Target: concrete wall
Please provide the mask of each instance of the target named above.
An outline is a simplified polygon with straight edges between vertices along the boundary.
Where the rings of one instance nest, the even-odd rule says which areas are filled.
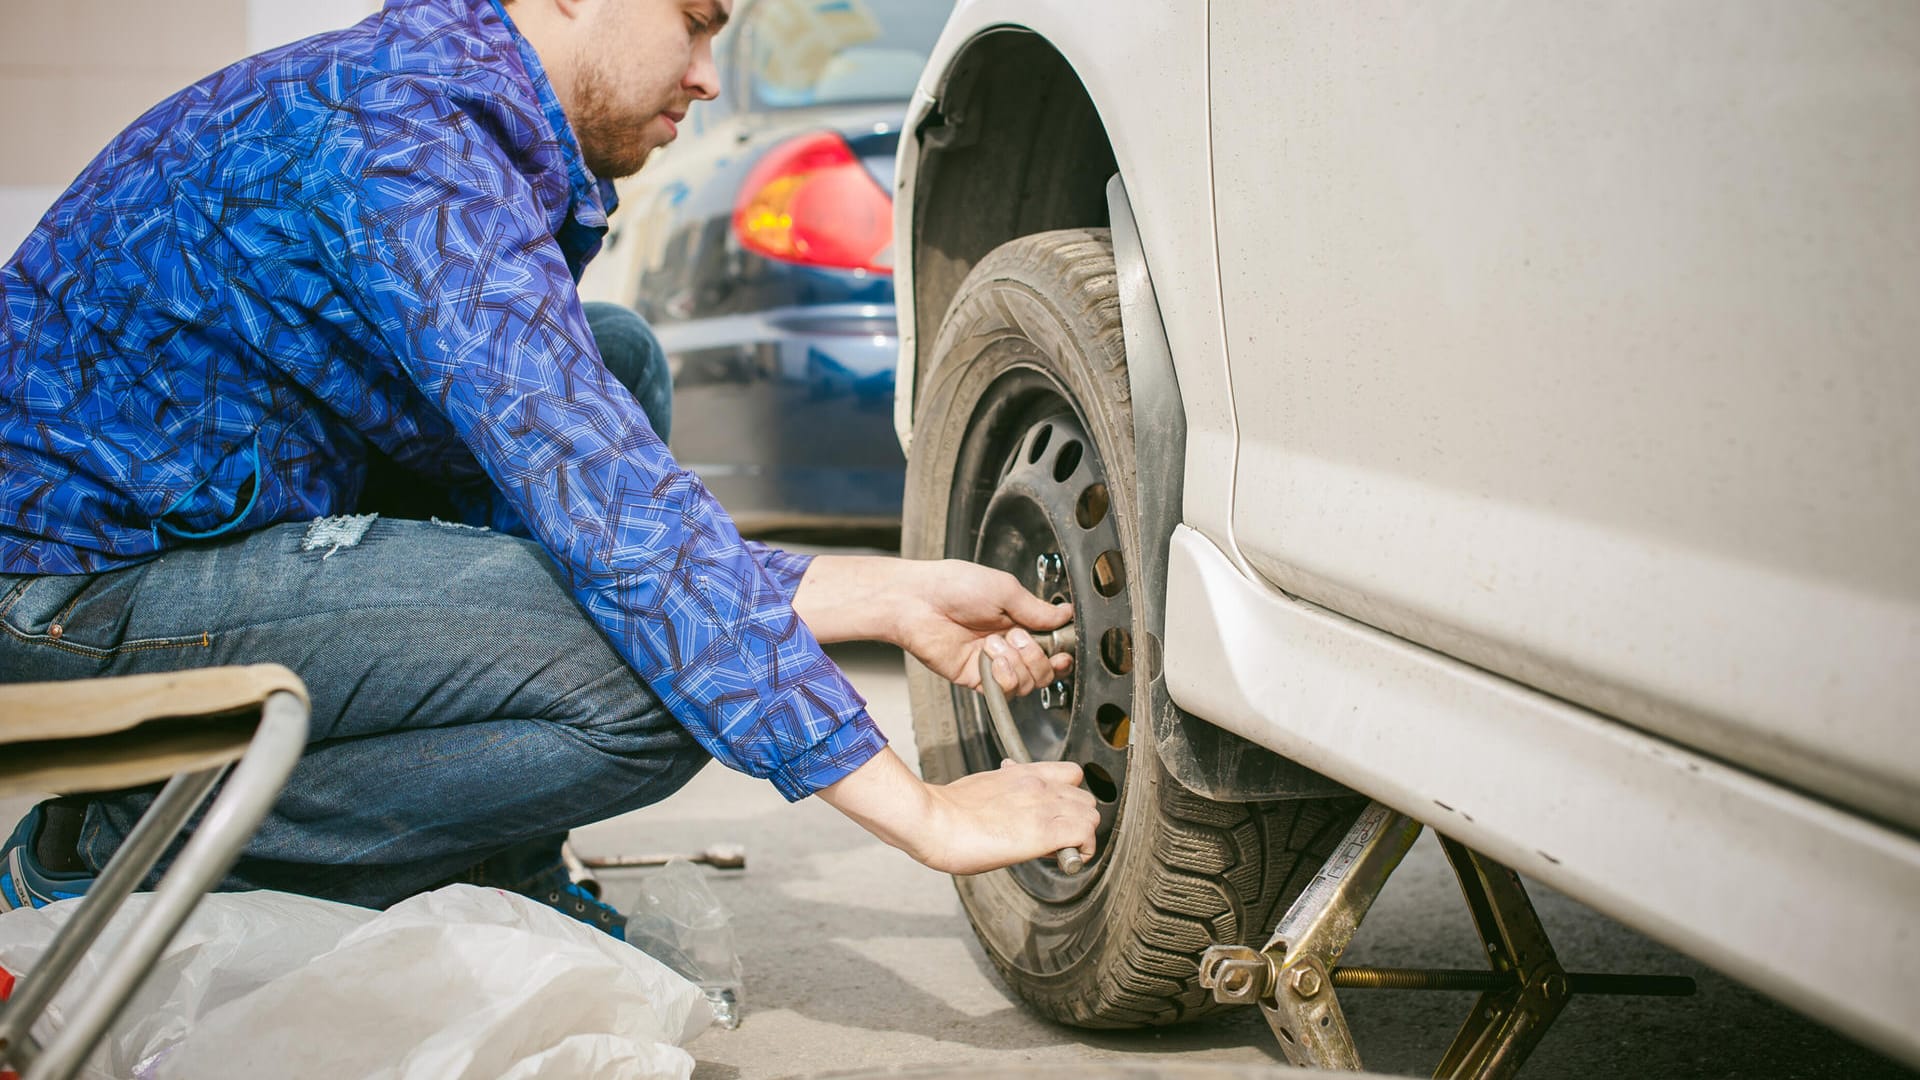
[[[0,165],[0,258],[10,256],[56,197],[109,139],[153,104],[207,74],[250,53],[353,22],[379,7],[374,0],[0,0]]]

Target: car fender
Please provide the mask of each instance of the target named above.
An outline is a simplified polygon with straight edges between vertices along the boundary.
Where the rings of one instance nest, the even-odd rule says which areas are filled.
[[[1163,665],[1169,545],[1180,518],[1187,431],[1187,416],[1162,314],[1125,184],[1117,174],[1107,186],[1136,450],[1135,495],[1141,551],[1141,602],[1149,639],[1144,654],[1151,667],[1148,709],[1157,756],[1176,781],[1197,793],[1222,802],[1327,796],[1346,793],[1342,786],[1251,741],[1190,714],[1172,702]]]

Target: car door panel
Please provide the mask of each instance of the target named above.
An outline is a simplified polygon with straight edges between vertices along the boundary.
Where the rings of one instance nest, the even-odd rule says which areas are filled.
[[[1920,14],[1904,3],[1775,4],[1379,5],[1213,0],[1210,10],[1210,116],[1224,316],[1238,435],[1232,528],[1242,556],[1275,586],[1427,646],[1910,827],[1920,826],[1920,759],[1911,725],[1920,695],[1920,311]]]

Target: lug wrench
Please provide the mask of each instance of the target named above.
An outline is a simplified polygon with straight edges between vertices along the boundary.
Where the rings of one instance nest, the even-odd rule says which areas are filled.
[[[985,700],[994,733],[1006,757],[1020,764],[1030,764],[1033,760],[1012,719],[1005,694],[993,676],[992,659],[984,649],[979,654],[980,691]],[[1030,634],[1048,655],[1071,651],[1076,645],[1074,627],[1070,624],[1055,631]],[[1069,847],[1058,850],[1054,857],[1061,872],[1075,876],[1085,865],[1085,856],[1077,847]]]
[[[664,866],[675,858],[724,870],[743,870],[746,865],[746,848],[739,844],[716,844],[698,852],[625,855],[586,856],[581,859],[583,866],[590,869],[613,869]]]

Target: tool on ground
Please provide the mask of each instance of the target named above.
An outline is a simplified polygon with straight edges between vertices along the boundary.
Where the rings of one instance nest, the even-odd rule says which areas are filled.
[[[980,691],[985,700],[993,731],[1006,757],[1022,764],[1031,763],[1032,758],[1012,718],[1005,694],[992,674],[992,659],[983,648],[979,656]],[[1032,633],[1032,637],[1048,655],[1072,651],[1077,642],[1074,627],[1070,624],[1055,631]],[[1078,874],[1085,864],[1085,856],[1077,847],[1067,847],[1055,853],[1056,864],[1064,874]]]
[[[1359,1071],[1363,1066],[1335,992],[1336,988],[1480,990],[1481,996],[1433,1075],[1458,1080],[1503,1080],[1513,1076],[1574,993],[1685,996],[1695,992],[1692,978],[1572,973],[1563,970],[1517,873],[1444,836],[1439,837],[1483,941],[1491,969],[1485,972],[1341,967],[1335,966],[1379,892],[1419,835],[1421,824],[1376,802],[1368,804],[1326,865],[1290,907],[1262,951],[1240,946],[1212,946],[1200,958],[1200,981],[1222,1003],[1259,1005],[1289,1061],[1296,1066]]]
[[[563,841],[561,849],[561,857],[569,878],[575,884],[583,888],[596,899],[603,899],[603,891],[600,882],[577,854],[570,841]]]
[[[629,855],[583,856],[579,861],[587,869],[613,869],[662,866],[677,859],[727,870],[743,870],[746,864],[746,851],[742,844],[717,844],[698,852]]]

